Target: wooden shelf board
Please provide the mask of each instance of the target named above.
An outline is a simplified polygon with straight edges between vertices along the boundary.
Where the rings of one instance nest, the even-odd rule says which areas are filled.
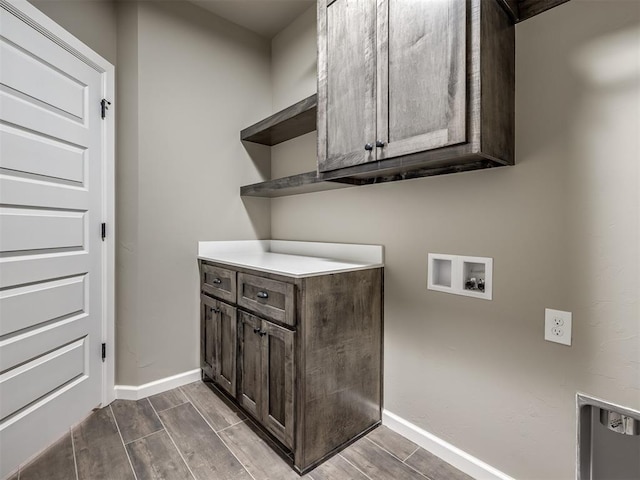
[[[318,179],[316,170],[313,171],[258,183],[241,187],[241,196],[253,196],[270,198],[330,190],[348,187],[353,185],[346,183],[341,183],[329,181],[325,181]]]
[[[548,10],[569,1],[570,0],[500,0],[501,4],[513,19],[514,23],[519,23]]]
[[[272,146],[280,143],[316,130],[317,95],[313,94],[297,103],[241,131],[241,140]]]

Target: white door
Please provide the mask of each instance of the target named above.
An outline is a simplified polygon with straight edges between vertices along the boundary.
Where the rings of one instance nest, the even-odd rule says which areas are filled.
[[[104,208],[103,160],[106,151],[100,104],[105,86],[103,74],[88,62],[71,53],[66,45],[52,40],[4,8],[9,4],[1,1],[0,44],[0,479],[59,437],[101,403],[103,392],[103,370],[101,350],[103,334],[103,242],[101,236]]]

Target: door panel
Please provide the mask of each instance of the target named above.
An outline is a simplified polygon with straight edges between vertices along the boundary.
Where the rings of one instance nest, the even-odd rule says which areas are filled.
[[[0,336],[4,336],[8,334],[62,317],[86,311],[85,297],[84,293],[87,286],[85,282],[86,276],[77,276],[70,278],[45,282],[12,289],[8,291],[0,291]]]
[[[216,382],[231,395],[235,397],[236,391],[236,376],[237,332],[237,309],[222,302],[217,302],[219,311],[216,329],[216,360],[214,373]]]
[[[0,44],[0,55],[4,62],[13,67],[0,69],[0,83],[4,86],[49,106],[61,113],[80,119],[85,116],[85,85],[70,77],[45,62],[40,58],[18,47],[10,42],[6,41]]]
[[[465,0],[440,0],[426,1],[404,0],[382,0],[380,4],[378,28],[378,36],[382,44],[378,54],[378,69],[379,106],[376,136],[388,145],[378,150],[378,158],[382,159],[452,145],[466,141],[466,9]]]
[[[103,95],[103,74],[6,10],[0,6],[0,53],[2,60],[0,79],[0,327],[0,448],[1,454],[0,477],[4,477],[22,462],[49,444],[100,404],[102,392],[102,241],[100,235],[103,205],[103,128],[100,116],[100,100]]]
[[[240,330],[238,336],[240,343],[239,359],[240,363],[240,376],[238,398],[239,403],[257,419],[261,419],[261,413],[260,406],[262,403],[263,386],[262,385],[262,350],[263,337],[259,334],[262,330],[262,322],[259,318],[244,312],[239,311],[238,314],[238,327]]]
[[[79,212],[60,210],[40,210],[22,207],[14,208],[0,207],[0,223],[3,227],[0,233],[0,253],[4,253],[28,250],[74,248],[84,248],[84,240],[86,212]]]
[[[85,337],[78,340],[19,366],[4,374],[0,375],[0,389],[5,392],[11,392],[11,395],[3,395],[3,400],[0,404],[0,419],[4,419],[22,410],[33,401],[64,385],[88,373],[85,358],[88,352],[86,351],[88,344]]]
[[[264,345],[262,361],[264,368],[264,384],[263,423],[283,444],[293,449],[294,426],[294,332],[283,328],[265,320],[262,327],[266,333],[266,341]]]
[[[271,417],[281,425],[285,425],[285,412],[284,397],[285,393],[283,388],[285,377],[285,346],[283,341],[279,338],[273,335],[269,335],[268,338],[267,364],[268,380],[267,390],[268,394],[267,401],[267,415]]]
[[[51,182],[64,182],[79,187],[83,187],[85,183],[85,149],[80,148],[41,136],[6,125],[0,125],[0,168],[23,172],[30,175],[45,177]],[[48,159],[43,163],[42,158]]]
[[[375,94],[375,64],[376,60],[375,17],[376,2],[369,0],[337,0],[326,7],[325,15],[326,25],[326,35],[319,38],[321,55],[326,55],[326,65],[321,65],[320,80],[319,111],[325,113],[324,125],[320,128],[326,131],[326,144],[320,145],[319,158],[319,171],[325,171],[375,160],[375,151],[367,151],[364,147],[366,143],[375,142],[376,101]],[[320,141],[325,137],[319,134]]]
[[[201,310],[200,361],[201,368],[206,376],[213,380],[215,377],[215,370],[214,366],[215,360],[215,338],[216,334],[215,329],[215,324],[217,320],[217,312],[216,301],[205,295],[201,295]]]
[[[60,316],[53,320],[39,324],[37,328],[29,331],[29,335],[6,335],[0,344],[2,369],[9,370],[38,357],[44,352],[50,352],[63,345],[71,338],[83,338],[86,327],[87,313],[79,313],[74,315]]]

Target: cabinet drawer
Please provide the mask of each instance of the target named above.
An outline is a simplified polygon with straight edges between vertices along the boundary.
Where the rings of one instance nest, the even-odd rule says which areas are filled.
[[[204,292],[231,303],[236,303],[236,272],[234,271],[202,263],[201,272],[201,290]]]
[[[238,305],[247,309],[288,325],[295,326],[295,285],[248,274],[238,273]]]

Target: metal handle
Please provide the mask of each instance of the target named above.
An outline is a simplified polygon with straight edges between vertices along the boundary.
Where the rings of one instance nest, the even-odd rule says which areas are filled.
[[[253,330],[255,332],[253,333],[259,334],[261,329],[260,328],[260,327],[255,328],[255,326]]]
[[[216,314],[220,313],[222,311],[218,308],[212,308],[212,311]]]
[[[373,149],[373,144],[369,143],[366,143],[364,147],[365,150],[368,151],[372,151]]]
[[[260,291],[257,293],[257,297],[260,298],[264,299],[268,298],[268,293],[264,291]]]
[[[256,334],[261,336],[261,337],[266,335],[268,333],[264,331],[263,331],[258,327],[253,329]]]
[[[218,285],[222,283],[222,280],[219,278],[214,278],[212,281],[212,283]]]
[[[386,143],[385,142],[381,140],[377,140],[376,143],[376,147],[381,148],[385,147],[386,145]]]

